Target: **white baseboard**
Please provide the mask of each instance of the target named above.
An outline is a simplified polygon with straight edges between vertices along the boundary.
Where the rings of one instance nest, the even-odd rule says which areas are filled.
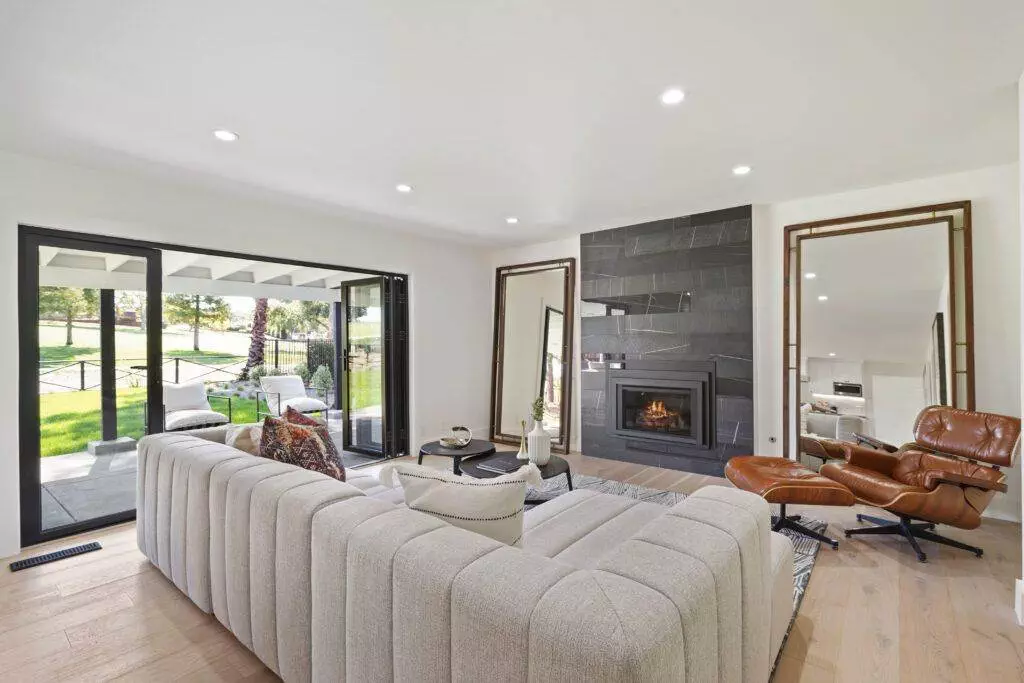
[[[1022,519],[1014,515],[1005,513],[998,511],[986,510],[982,516],[983,518],[988,518],[1020,524]]]
[[[1018,625],[1024,626],[1024,580],[1018,578],[1015,583],[1015,609]]]

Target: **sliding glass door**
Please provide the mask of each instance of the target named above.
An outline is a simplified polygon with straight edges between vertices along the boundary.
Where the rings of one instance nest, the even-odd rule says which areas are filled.
[[[22,227],[20,234],[19,296],[20,354],[20,453],[22,544],[26,545],[134,518],[135,512],[136,442],[151,425],[161,426],[160,353],[161,349],[160,252],[111,240],[70,238],[51,231]]]

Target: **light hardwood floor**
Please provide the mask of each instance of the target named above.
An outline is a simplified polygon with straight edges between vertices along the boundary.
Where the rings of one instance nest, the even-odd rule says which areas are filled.
[[[921,565],[902,541],[889,537],[844,540],[839,551],[822,548],[774,680],[778,683],[832,681],[853,682],[1024,681],[1024,629],[1015,625],[1012,607],[1014,581],[1021,569],[1020,525],[988,520],[974,532],[948,531],[950,535],[985,547],[985,558],[928,543],[929,562]],[[0,572],[0,681],[103,680],[259,681],[276,678],[210,616],[203,614],[136,550],[133,523],[34,548],[19,557],[94,539],[102,542],[104,550],[17,573]],[[722,479],[571,454],[572,471],[688,494],[707,484],[729,484]],[[857,509],[809,508],[798,511],[830,522],[830,533],[840,536],[842,526],[854,526]],[[437,458],[427,462],[438,467],[451,467],[448,460]]]

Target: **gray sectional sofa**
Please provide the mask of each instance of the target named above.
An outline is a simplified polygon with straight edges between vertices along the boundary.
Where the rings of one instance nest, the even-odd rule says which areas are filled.
[[[196,436],[177,433],[149,436],[139,441],[138,542],[141,551],[198,606],[215,617],[285,681],[677,681],[766,682],[792,615],[793,548],[788,539],[769,530],[769,507],[757,496],[725,487],[706,487],[672,508],[584,490],[569,493],[527,512],[524,548],[509,547],[402,506],[401,492],[380,487],[375,478],[351,472],[347,483],[247,454],[223,444],[224,430],[210,429]]]

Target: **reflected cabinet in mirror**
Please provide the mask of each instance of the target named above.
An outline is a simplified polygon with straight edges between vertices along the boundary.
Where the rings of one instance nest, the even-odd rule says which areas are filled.
[[[912,441],[916,415],[926,406],[939,404],[974,409],[974,381],[970,203],[965,201],[792,225],[786,228],[784,336],[784,442],[787,454],[813,451],[814,437],[877,445],[881,442],[897,446]]]
[[[571,354],[575,267],[575,259],[564,259],[497,268],[495,314],[495,346],[492,376],[491,440],[518,445],[524,429],[528,432],[533,428],[532,407],[539,398],[543,409],[543,428],[551,437],[553,450],[568,452],[571,390]]]

